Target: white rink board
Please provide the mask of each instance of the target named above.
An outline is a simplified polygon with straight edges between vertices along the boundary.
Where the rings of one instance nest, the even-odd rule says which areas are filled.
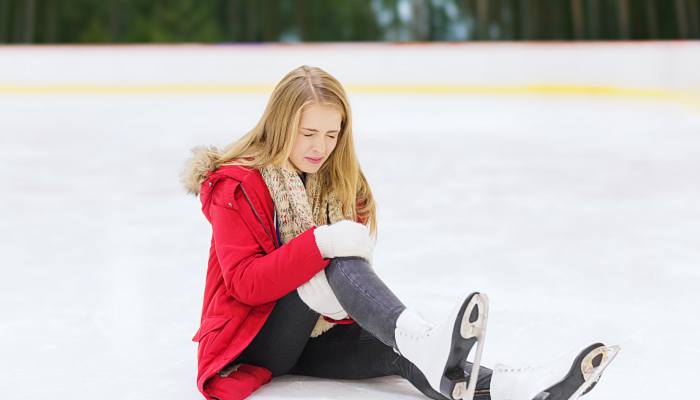
[[[229,46],[0,47],[0,178],[5,182],[0,199],[0,373],[0,394],[7,399],[200,399],[195,387],[196,344],[189,341],[198,326],[211,231],[195,198],[184,195],[176,175],[192,146],[207,144],[225,145],[258,122],[269,92],[239,93],[236,85],[273,85],[290,69],[302,64],[322,66],[349,87],[358,153],[378,202],[380,235],[375,255],[376,270],[404,302],[436,320],[445,315],[462,292],[476,290],[488,293],[493,302],[484,364],[539,362],[598,340],[623,346],[622,352],[587,400],[685,398],[694,393],[700,322],[696,316],[700,303],[700,110],[694,102],[700,90],[700,42],[653,43],[545,44]],[[386,399],[421,399],[421,394],[396,376],[353,382],[282,376],[253,394],[255,399],[313,398]],[[476,89],[455,94],[400,94],[385,85],[474,85]],[[588,94],[575,91],[582,86],[634,90],[632,94]],[[534,89],[516,93],[529,85],[558,85],[559,94]],[[220,94],[210,89],[219,85],[233,88]],[[506,88],[505,93],[485,93],[496,87]]]
[[[700,92],[700,42],[686,42],[592,43],[518,44],[514,43],[416,44],[389,45],[383,44],[352,44],[286,45],[267,44],[233,45],[128,46],[0,47],[0,83],[28,84],[47,83],[145,83],[256,84],[273,85],[289,70],[303,64],[318,66],[328,70],[345,84],[474,84],[511,85],[544,83],[678,89]]]

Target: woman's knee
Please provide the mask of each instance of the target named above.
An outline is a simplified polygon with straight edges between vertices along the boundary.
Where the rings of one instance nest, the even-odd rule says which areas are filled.
[[[345,270],[351,267],[357,267],[358,264],[365,264],[369,266],[368,262],[364,259],[360,257],[356,256],[348,256],[346,257],[338,257],[332,258],[330,262],[326,268],[325,267],[326,274],[337,272],[341,270]]]
[[[357,287],[366,279],[362,278],[372,271],[368,262],[364,258],[352,256],[353,257],[339,257],[333,258],[325,270],[325,273],[329,284],[337,296],[340,296],[339,291],[344,291],[346,286]]]

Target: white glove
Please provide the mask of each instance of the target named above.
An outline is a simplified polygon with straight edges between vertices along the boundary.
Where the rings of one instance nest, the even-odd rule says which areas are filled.
[[[327,258],[358,256],[363,258],[371,264],[372,262],[375,240],[370,237],[370,232],[368,227],[362,224],[348,220],[342,220],[330,225],[323,225],[316,228],[314,232],[316,243],[322,257]]]
[[[321,314],[337,320],[347,318],[348,314],[339,303],[334,293],[330,287],[325,274],[325,270],[321,270],[307,282],[297,288],[298,295],[311,309]]]

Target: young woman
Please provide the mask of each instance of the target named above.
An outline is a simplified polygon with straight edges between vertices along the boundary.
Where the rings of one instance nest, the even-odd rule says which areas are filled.
[[[412,309],[408,309],[373,271],[372,256],[376,234],[375,202],[354,150],[351,112],[345,91],[338,80],[319,68],[301,66],[288,73],[275,87],[260,122],[248,133],[222,151],[214,147],[194,149],[183,179],[189,192],[200,195],[203,211],[213,230],[200,327],[192,340],[199,342],[197,386],[206,399],[242,399],[277,375],[294,374],[336,379],[359,379],[400,374],[430,399],[473,398],[500,400],[563,399],[576,398],[593,386],[616,350],[597,343],[586,348],[573,359],[539,368],[478,368],[488,305],[487,296],[477,293],[465,294],[442,324],[428,322]],[[466,362],[467,356],[476,345],[474,364]]]

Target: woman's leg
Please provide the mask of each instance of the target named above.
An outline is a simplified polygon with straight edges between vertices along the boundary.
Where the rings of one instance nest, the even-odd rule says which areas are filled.
[[[461,398],[476,389],[482,337],[488,306],[486,296],[478,293],[472,293],[463,297],[446,320],[436,325],[424,320],[416,311],[407,308],[375,273],[370,264],[360,257],[339,257],[333,259],[324,271],[329,284],[342,308],[363,328],[389,347],[411,362],[424,376],[432,389],[452,398]],[[477,346],[474,369],[465,374],[466,359],[473,346]]]
[[[446,397],[432,389],[423,375],[412,363],[394,351],[371,334],[356,324],[349,325],[339,325],[318,337],[309,340],[296,364],[288,373],[292,374],[319,377],[331,379],[362,379],[393,375],[398,375],[406,379],[415,387],[429,398],[444,400]],[[484,368],[480,370],[477,386],[476,398],[480,400],[488,400],[488,390],[491,374],[490,370]]]
[[[326,276],[330,286],[344,310],[363,328],[389,347],[396,349],[395,332],[396,322],[400,314],[407,308],[376,274],[366,261],[359,257],[339,257],[331,260],[325,271]]]
[[[226,367],[241,363],[250,364],[266,368],[271,371],[273,377],[286,374],[294,365],[302,352],[319,317],[318,313],[310,309],[299,297],[296,289],[277,301],[273,310],[260,331],[246,349],[233,361]]]

